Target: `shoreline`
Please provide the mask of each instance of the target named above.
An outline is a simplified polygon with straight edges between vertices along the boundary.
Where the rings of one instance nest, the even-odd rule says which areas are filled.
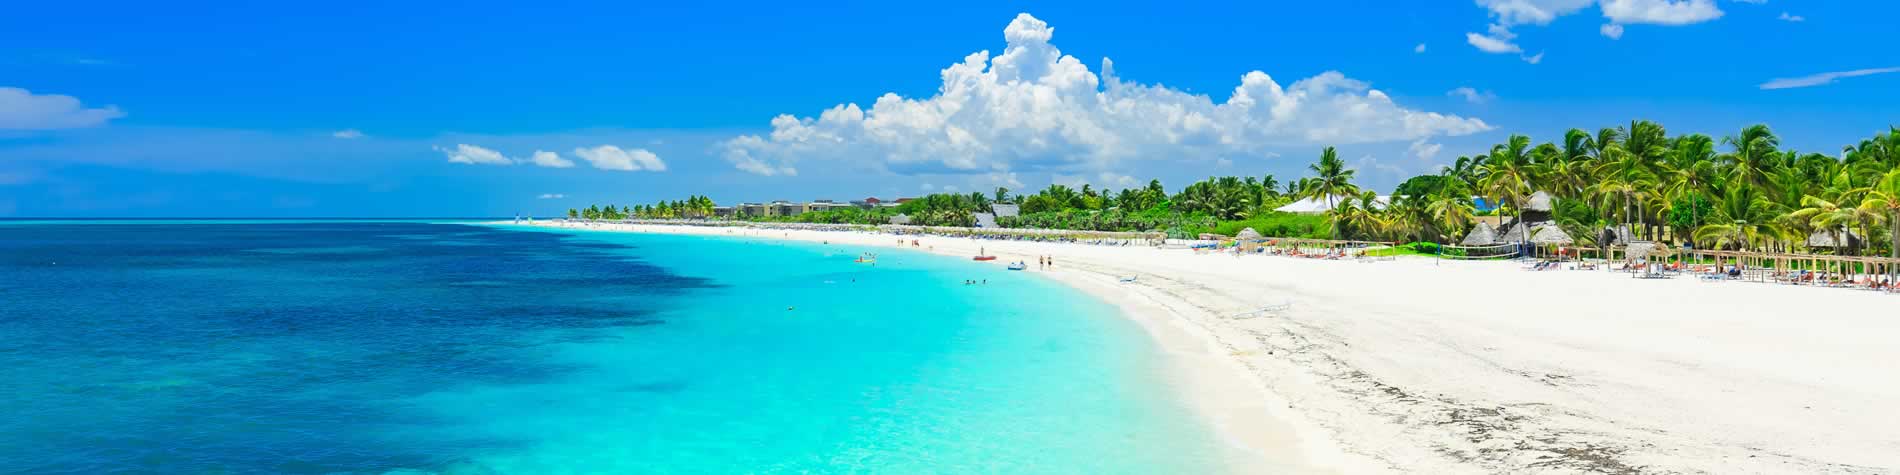
[[[1484,473],[1537,471],[1635,473],[1819,472],[1886,473],[1900,467],[1900,412],[1890,408],[1900,397],[1900,383],[1888,380],[1900,358],[1900,319],[1879,316],[1900,300],[1872,292],[1735,283],[1703,283],[1694,279],[1640,280],[1609,272],[1562,271],[1526,272],[1507,262],[1437,262],[1419,257],[1368,263],[1261,256],[1202,255],[1183,250],[906,235],[937,255],[970,256],[983,247],[1001,263],[1054,255],[1056,271],[1039,273],[1116,306],[1145,330],[1180,371],[1181,395],[1225,440],[1278,466],[1291,459],[1296,472],[1381,472]],[[614,224],[564,226],[605,231],[768,237],[893,248],[894,235],[857,232]],[[1242,320],[1222,316],[1288,301],[1296,306],[1283,315]],[[1116,278],[1138,276],[1132,285]]]

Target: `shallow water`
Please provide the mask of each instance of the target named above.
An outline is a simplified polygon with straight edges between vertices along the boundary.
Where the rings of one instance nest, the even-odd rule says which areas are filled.
[[[1193,473],[1220,471],[1229,454],[1171,392],[1147,336],[1108,307],[1061,286],[995,266],[886,249],[875,267],[851,262],[863,249],[739,239],[549,231],[453,224],[362,222],[104,224],[55,222],[0,227],[0,408],[0,472],[345,472],[558,473],[562,472]]]

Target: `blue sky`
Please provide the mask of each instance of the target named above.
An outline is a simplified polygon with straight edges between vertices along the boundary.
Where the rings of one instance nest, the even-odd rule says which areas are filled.
[[[1768,122],[1791,148],[1831,154],[1900,120],[1900,57],[1891,50],[1891,18],[1900,17],[1900,2],[1767,0],[1450,0],[1439,2],[1124,3],[903,5],[865,2],[807,6],[761,3],[685,6],[553,1],[371,4],[29,2],[0,17],[0,216],[543,216],[592,202],[628,204],[703,193],[723,202],[907,196],[942,190],[1036,189],[1053,182],[1115,188],[1156,176],[1173,188],[1208,175],[1298,175],[1324,145],[1336,145],[1368,185],[1383,189],[1520,132],[1548,142],[1570,127],[1598,128],[1651,118],[1677,133],[1730,134],[1748,124]]]

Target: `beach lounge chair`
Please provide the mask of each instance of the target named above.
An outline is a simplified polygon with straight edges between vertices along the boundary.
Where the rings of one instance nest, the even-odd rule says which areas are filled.
[[[1128,276],[1126,277],[1122,277],[1118,279],[1120,283],[1133,283],[1137,281],[1138,276]]]

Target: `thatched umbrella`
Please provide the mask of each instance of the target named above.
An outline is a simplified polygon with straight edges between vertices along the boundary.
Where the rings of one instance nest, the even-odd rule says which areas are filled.
[[[1513,225],[1505,232],[1499,235],[1497,240],[1502,243],[1520,243],[1524,242],[1531,232],[1522,221]]]
[[[1245,240],[1256,240],[1262,238],[1263,236],[1253,228],[1247,227],[1242,230],[1236,235],[1236,239]]]
[[[1536,227],[1532,234],[1531,241],[1536,244],[1543,245],[1568,245],[1574,243],[1574,239],[1558,226],[1546,224]]]
[[[1497,241],[1497,236],[1495,230],[1489,225],[1481,221],[1469,232],[1461,242],[1461,245],[1468,246],[1483,246],[1492,244]]]

